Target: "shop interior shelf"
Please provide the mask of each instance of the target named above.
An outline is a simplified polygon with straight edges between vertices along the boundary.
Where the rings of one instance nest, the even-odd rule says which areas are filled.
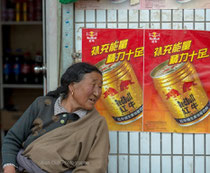
[[[43,88],[43,85],[39,84],[3,84],[3,88],[35,88],[33,89],[37,88],[41,88],[39,89]]]
[[[22,21],[18,22],[14,21],[2,21],[1,24],[4,25],[42,25],[42,21]]]

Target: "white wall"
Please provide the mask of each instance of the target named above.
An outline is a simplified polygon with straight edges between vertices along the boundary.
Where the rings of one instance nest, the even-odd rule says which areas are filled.
[[[187,173],[206,173],[210,172],[210,134],[192,134],[170,133],[131,132],[110,132],[111,150],[109,158],[109,164],[108,173]],[[72,47],[67,50],[64,44],[62,48],[63,54],[69,54],[69,52],[81,52],[81,31],[82,27],[91,28],[142,28],[149,29],[147,28],[160,29],[187,29],[210,30],[210,9],[184,10],[81,10],[75,9],[74,14],[73,37]],[[65,5],[63,8],[63,18],[68,19],[68,12],[72,5]],[[63,30],[68,31],[68,27],[63,20]],[[64,62],[73,61],[66,56]],[[68,41],[69,37],[63,37],[63,42]]]

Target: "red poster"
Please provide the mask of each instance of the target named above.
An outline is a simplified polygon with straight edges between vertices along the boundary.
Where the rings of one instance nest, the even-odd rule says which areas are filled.
[[[102,95],[100,99],[96,104],[96,108],[99,112],[102,115],[106,118],[110,130],[137,131],[142,131],[143,99],[143,92],[142,87],[143,75],[143,30],[133,29],[83,29],[82,34],[82,61],[88,62],[97,66],[103,73],[103,82]]]
[[[174,30],[145,30],[145,48],[144,67],[145,71],[144,76],[144,118],[143,127],[144,131],[171,132],[195,133],[197,132],[201,133],[210,132],[209,124],[210,122],[210,105],[209,101],[210,95],[210,49],[210,32],[204,31]]]
[[[82,60],[98,66],[103,73],[103,82],[102,95],[96,106],[97,110],[106,118],[110,130],[129,131],[177,132],[192,133],[210,133],[208,125],[210,122],[210,85],[209,81],[210,71],[210,32],[206,31],[184,30],[157,30],[125,29],[83,29],[82,34]]]
[[[97,9],[103,9],[101,10],[110,9],[199,9],[208,8],[210,7],[210,3],[209,0],[87,0],[80,0],[75,3],[75,7],[78,9],[90,9],[88,10]]]

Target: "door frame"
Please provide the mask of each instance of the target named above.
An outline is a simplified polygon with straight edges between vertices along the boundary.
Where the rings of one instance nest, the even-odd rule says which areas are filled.
[[[59,4],[57,0],[45,0],[47,1],[43,1],[43,48],[44,64],[43,64],[46,68],[46,73],[44,81],[44,95],[48,92],[56,89],[58,85],[59,71],[59,43],[58,39],[59,40],[58,23],[59,21],[57,13]]]

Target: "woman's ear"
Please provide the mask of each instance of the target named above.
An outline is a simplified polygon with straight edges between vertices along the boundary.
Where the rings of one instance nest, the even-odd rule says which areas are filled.
[[[71,93],[72,96],[74,93],[74,83],[72,83],[68,85],[69,93]]]

